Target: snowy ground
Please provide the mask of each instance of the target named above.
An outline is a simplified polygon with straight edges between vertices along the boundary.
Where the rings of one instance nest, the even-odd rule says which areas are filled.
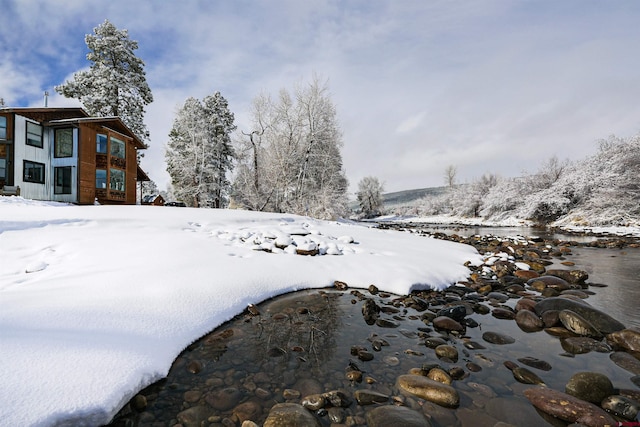
[[[472,247],[398,232],[378,230],[343,222],[324,222],[291,215],[237,211],[137,206],[76,206],[28,201],[17,197],[0,197],[0,380],[0,426],[97,425],[106,422],[140,389],[166,375],[174,358],[190,343],[245,309],[249,303],[257,303],[274,296],[299,289],[331,286],[334,280],[344,281],[354,288],[374,284],[384,291],[405,295],[414,288],[442,288],[469,276],[464,261],[480,264],[481,258]],[[295,248],[320,251],[316,256],[295,255]]]

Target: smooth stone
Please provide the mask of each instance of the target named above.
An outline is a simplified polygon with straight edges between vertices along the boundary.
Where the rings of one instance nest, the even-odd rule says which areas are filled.
[[[458,305],[450,307],[444,308],[437,312],[437,317],[445,316],[453,319],[458,322],[460,322],[464,319],[467,314],[467,308],[463,305]]]
[[[439,316],[434,318],[432,322],[434,327],[437,329],[449,331],[464,331],[464,327],[460,323],[453,319],[449,317],[445,316]]]
[[[249,421],[256,419],[262,414],[263,409],[261,404],[260,404],[255,397],[254,399],[241,403],[233,409],[233,413],[240,422]]]
[[[636,375],[640,375],[640,361],[630,354],[625,352],[615,352],[610,355],[610,359],[617,365],[622,368]]]
[[[242,397],[242,392],[237,389],[232,387],[228,387],[221,390],[210,392],[205,395],[205,401],[213,408],[221,411],[225,411],[230,409],[237,405]]]
[[[493,344],[501,345],[514,343],[515,339],[507,335],[495,332],[488,331],[483,333],[482,338],[486,341]]]
[[[370,405],[378,403],[384,403],[389,401],[389,397],[388,395],[371,390],[366,390],[356,390],[354,393],[354,397],[358,404],[362,406],[366,405]]]
[[[608,377],[600,373],[594,372],[580,372],[573,375],[565,386],[565,392],[575,397],[592,403],[599,404],[604,398],[613,394],[614,392],[613,384]]]
[[[395,385],[402,391],[445,407],[454,408],[458,406],[460,402],[460,398],[458,393],[452,386],[435,381],[423,376],[406,374],[398,377]]]
[[[516,313],[512,310],[500,307],[499,307],[492,309],[492,316],[497,318],[499,319],[508,320],[512,320],[516,318]]]
[[[425,339],[425,346],[429,347],[434,349],[440,345],[442,345],[447,344],[445,340],[439,337],[429,337]]]
[[[630,421],[635,420],[640,410],[640,403],[624,396],[618,395],[612,395],[605,398],[601,403],[601,407],[610,413]]]
[[[512,369],[512,373],[515,379],[519,382],[525,384],[544,385],[544,381],[537,375],[531,371],[525,368],[521,367],[516,367]]]
[[[368,427],[388,427],[392,426],[413,427],[431,427],[432,425],[430,421],[421,413],[403,406],[384,405],[371,410],[366,413],[366,419]]]
[[[601,352],[611,351],[607,344],[603,343],[592,338],[586,337],[568,337],[560,339],[562,348],[569,353],[574,354],[584,354],[594,350]]]
[[[548,269],[545,274],[562,278],[570,284],[583,284],[587,280],[589,276],[587,272],[582,270],[578,270]]]
[[[497,292],[489,292],[491,293],[487,294],[487,298],[495,300],[499,302],[503,303],[509,300],[509,298],[507,295]]]
[[[609,344],[613,347],[617,349],[624,349],[633,352],[640,353],[640,330],[632,329],[622,329],[624,330],[617,331],[607,335],[606,339]]]
[[[194,406],[178,413],[175,418],[185,427],[200,427],[202,423],[206,422],[208,418],[212,413],[211,409],[205,406]]]
[[[536,408],[545,413],[553,416],[570,423],[582,424],[586,426],[603,426],[608,425],[612,426],[618,424],[615,419],[601,408],[592,403],[577,398],[569,394],[541,386],[537,387],[528,389],[523,392],[525,396]]]
[[[553,288],[560,291],[570,289],[571,287],[569,283],[565,280],[559,277],[555,276],[547,275],[532,279],[527,282],[527,285],[540,292],[546,288]]]
[[[597,339],[601,339],[603,336],[598,329],[587,320],[585,318],[571,310],[561,310],[559,313],[559,319],[564,327],[578,335],[585,336]]]
[[[528,357],[524,357],[517,359],[520,362],[528,366],[541,370],[545,371],[549,371],[553,368],[552,367],[548,362],[535,358],[527,356]]]
[[[315,418],[313,414],[306,409],[301,405],[293,403],[278,403],[272,407],[262,427],[320,427],[321,425],[319,421]]]
[[[536,332],[542,330],[544,326],[544,324],[541,318],[533,312],[525,309],[518,311],[515,317],[515,321],[519,328],[525,332]]]
[[[312,411],[316,411],[320,409],[325,407],[327,404],[326,398],[321,394],[313,394],[304,397],[301,402],[301,405],[305,408]]]
[[[522,310],[534,311],[534,308],[537,303],[535,300],[526,298],[520,298],[516,303],[515,308],[516,312],[518,312]]]
[[[624,325],[607,314],[598,310],[581,300],[572,300],[567,298],[555,297],[551,297],[538,302],[535,307],[536,314],[540,315],[549,310],[570,310],[581,316],[589,322],[599,331],[604,334],[609,334],[626,328]]]
[[[435,348],[435,352],[438,358],[446,358],[451,360],[455,363],[458,359],[458,350],[454,346],[448,345],[440,345]]]
[[[441,368],[433,368],[428,371],[427,377],[435,381],[437,381],[444,384],[451,385],[452,381],[453,381],[451,376]]]

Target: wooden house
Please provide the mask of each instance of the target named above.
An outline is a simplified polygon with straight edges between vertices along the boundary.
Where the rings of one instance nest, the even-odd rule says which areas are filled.
[[[153,195],[147,195],[142,198],[141,203],[142,205],[163,206],[165,205],[165,201],[163,197],[161,195],[155,194]]]
[[[0,108],[0,188],[20,188],[20,196],[30,199],[66,202],[81,204],[93,204],[96,200],[102,204],[136,204],[136,180],[146,176],[137,164],[137,150],[144,149],[146,145],[117,117],[91,117],[81,108],[6,108]]]

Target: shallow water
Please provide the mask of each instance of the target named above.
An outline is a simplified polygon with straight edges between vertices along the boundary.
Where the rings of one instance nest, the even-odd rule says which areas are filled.
[[[259,425],[263,423],[272,404],[288,401],[299,403],[303,396],[340,389],[351,397],[356,390],[369,389],[389,396],[389,405],[394,397],[429,418],[434,426],[491,426],[500,421],[517,426],[549,425],[521,393],[532,385],[519,383],[502,363],[529,356],[544,360],[552,365],[550,372],[531,368],[550,388],[562,390],[571,376],[578,371],[594,371],[606,374],[617,388],[637,388],[630,380],[633,374],[615,365],[606,353],[593,352],[569,357],[562,348],[558,339],[544,332],[528,333],[522,332],[513,320],[500,320],[489,314],[474,314],[467,316],[479,323],[478,327],[466,329],[464,337],[437,333],[420,319],[423,312],[394,304],[394,295],[372,295],[365,290],[360,293],[392,311],[380,317],[398,325],[394,328],[366,324],[362,312],[363,301],[349,291],[326,290],[302,291],[282,296],[258,305],[261,315],[253,316],[246,313],[225,324],[189,347],[175,362],[166,379],[142,392],[148,403],[144,412],[134,411],[112,424],[135,426],[172,426],[177,423],[181,412],[189,408],[202,407],[209,426],[239,426],[244,416],[241,408],[248,403],[256,409],[250,419]],[[446,370],[456,366],[463,368],[468,376],[452,383],[460,395],[460,407],[448,409],[420,399],[403,396],[394,385],[398,376],[428,364],[438,364]],[[455,363],[439,360],[433,349],[424,346],[426,336],[443,336],[458,349],[461,358]],[[351,425],[365,425],[366,412],[378,405],[360,406],[353,399],[348,408],[341,409],[342,422]],[[482,334],[487,331],[501,332],[516,339],[514,344],[498,345],[483,341]],[[353,383],[346,378],[347,366],[357,366],[372,382]],[[373,360],[364,362],[351,353],[352,346],[363,346],[374,355]],[[378,351],[373,350],[371,337],[381,338],[389,343]],[[211,402],[220,401],[221,396],[230,401],[224,408],[214,409]],[[469,340],[482,344],[483,349],[469,349],[463,344]],[[316,416],[323,426],[331,425],[328,415]],[[466,367],[470,361],[482,369],[473,373]],[[517,299],[511,299],[505,304],[513,307]],[[288,390],[294,390],[301,395],[295,398]],[[608,292],[607,287],[595,292]]]

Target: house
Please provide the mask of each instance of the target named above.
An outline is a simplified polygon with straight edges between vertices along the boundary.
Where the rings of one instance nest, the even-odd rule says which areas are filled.
[[[142,198],[141,204],[143,205],[164,206],[165,202],[164,198],[160,195],[155,194],[153,195],[147,195]]]
[[[96,200],[102,204],[136,204],[136,181],[148,179],[137,163],[137,150],[144,149],[146,145],[117,117],[90,117],[82,108],[14,108],[2,107],[0,111],[0,188],[20,188],[20,196],[30,199],[66,202],[81,204],[93,204]]]

